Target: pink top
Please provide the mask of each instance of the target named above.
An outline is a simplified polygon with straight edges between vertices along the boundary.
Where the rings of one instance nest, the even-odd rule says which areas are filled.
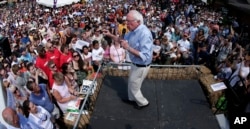
[[[110,57],[110,48],[108,46],[104,51],[104,56],[103,54],[104,59],[109,59]]]
[[[113,44],[110,48],[110,55],[114,57],[113,58],[112,61],[116,63],[120,63],[118,62],[124,61],[124,56],[122,55],[125,55],[125,50],[124,49],[120,47],[121,48],[115,48],[115,47]]]

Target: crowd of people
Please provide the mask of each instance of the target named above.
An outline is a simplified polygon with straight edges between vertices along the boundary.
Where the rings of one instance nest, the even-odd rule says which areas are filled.
[[[119,41],[106,36],[103,30],[108,31],[122,40],[127,32],[128,33],[126,14],[131,10],[137,10],[143,15],[144,23],[151,31],[154,42],[152,64],[171,65],[205,65],[212,69],[217,79],[222,80],[229,79],[232,75],[240,75],[241,78],[248,80],[249,72],[250,57],[249,46],[242,42],[241,24],[237,22],[237,17],[231,17],[226,9],[215,10],[201,1],[170,0],[166,1],[138,0],[92,0],[85,2],[77,3],[57,8],[48,8],[29,1],[16,2],[11,6],[5,6],[1,8],[0,21],[0,33],[1,38],[7,37],[11,52],[7,52],[1,48],[0,55],[1,62],[0,71],[0,75],[6,90],[8,107],[2,113],[3,118],[8,124],[8,128],[20,128],[25,129],[29,127],[36,128],[59,128],[56,119],[60,118],[61,114],[66,112],[68,103],[72,100],[76,99],[79,93],[79,88],[82,84],[82,80],[91,77],[92,73],[95,73],[103,61],[108,62],[121,63],[130,62],[127,51],[121,45]],[[235,78],[232,83],[236,83],[239,79]]]

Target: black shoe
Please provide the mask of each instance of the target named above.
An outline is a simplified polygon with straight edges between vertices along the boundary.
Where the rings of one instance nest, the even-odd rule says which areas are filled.
[[[135,101],[133,101],[126,99],[122,99],[123,102],[131,105],[137,105]]]
[[[149,102],[148,104],[143,106],[138,106],[137,104],[133,107],[138,110],[142,110],[144,108],[149,106],[150,104]]]

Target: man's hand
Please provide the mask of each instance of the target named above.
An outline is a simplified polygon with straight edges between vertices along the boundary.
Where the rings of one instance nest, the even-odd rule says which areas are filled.
[[[121,45],[124,49],[128,50],[130,47],[127,40],[121,40],[120,43],[121,41]]]
[[[104,29],[102,30],[101,30],[103,34],[108,36],[112,34],[108,31],[109,30]]]

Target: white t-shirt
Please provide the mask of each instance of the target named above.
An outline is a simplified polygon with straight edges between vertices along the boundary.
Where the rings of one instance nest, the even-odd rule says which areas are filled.
[[[167,51],[169,51],[174,48],[174,46],[172,42],[169,42],[167,46]],[[170,53],[170,58],[176,58],[177,57],[176,53],[176,49],[174,52]]]
[[[92,53],[90,52],[89,51],[87,55],[86,55],[82,53],[81,54],[82,59],[85,60],[90,58],[91,60],[92,56]]]
[[[37,112],[36,114],[30,113],[28,119],[30,120],[28,121],[33,121],[35,123],[39,126],[45,129],[53,129],[53,125],[50,119],[51,117],[50,113],[47,110],[40,106],[37,106]]]
[[[181,52],[185,52],[189,51],[190,47],[190,42],[187,40],[184,41],[182,38],[181,40],[177,41],[178,47],[179,45],[179,49]]]
[[[99,49],[93,49],[92,52],[92,60],[95,61],[101,61],[103,58],[104,53],[104,49],[101,47],[97,48]]]

